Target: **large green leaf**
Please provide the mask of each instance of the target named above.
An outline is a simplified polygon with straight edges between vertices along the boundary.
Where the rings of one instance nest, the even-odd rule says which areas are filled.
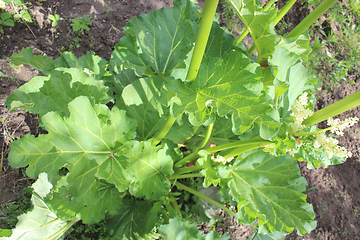
[[[118,106],[126,111],[128,116],[137,121],[137,137],[143,140],[151,139],[161,128],[163,126],[169,115],[169,110],[161,104],[160,97],[160,91],[163,85],[163,78],[152,76],[154,77],[143,78],[139,79],[128,85],[124,88],[121,97],[117,103]],[[191,125],[184,117],[180,117],[176,121],[169,132],[165,137],[177,143],[183,141],[188,137],[192,136],[193,132]]]
[[[226,234],[220,237],[218,233],[214,231],[212,231],[206,235],[198,230],[196,225],[182,219],[180,219],[176,217],[177,218],[174,218],[170,219],[169,224],[167,224],[163,226],[159,229],[159,231],[164,239],[179,240],[212,240],[221,239],[226,240],[231,238]]]
[[[38,180],[33,184],[34,192],[32,195],[31,200],[33,208],[29,213],[23,214],[18,217],[19,222],[17,224],[10,237],[6,237],[0,238],[4,240],[9,239],[25,240],[34,239],[58,239],[78,220],[75,218],[68,220],[64,220],[60,218],[52,211],[46,203],[44,199],[50,192],[52,185],[48,182],[46,173],[41,173]]]
[[[36,77],[18,89],[11,95],[7,99],[5,103],[11,110],[18,108],[23,108],[27,111],[38,114],[42,116],[48,112],[53,111],[57,111],[66,115],[70,114],[67,108],[69,102],[79,96],[90,96],[94,97],[97,103],[106,103],[111,99],[107,94],[107,89],[102,81],[95,80],[93,77],[84,72],[79,69],[73,68],[58,68],[60,69],[53,70],[48,78],[44,77]]]
[[[93,77],[98,80],[102,79],[106,76],[110,75],[106,69],[107,69],[108,62],[95,54],[94,52],[88,51],[86,54],[78,58],[76,57],[74,53],[70,52],[66,52],[62,53],[60,57],[56,59],[50,64],[46,66],[44,70],[44,74],[49,74],[53,70],[57,68],[76,68],[87,73]]]
[[[33,55],[33,49],[29,47],[28,48],[24,48],[20,53],[16,53],[11,56],[11,63],[15,65],[19,65],[26,64],[38,70],[43,71],[45,67],[47,64],[51,64],[53,61],[52,59],[46,56],[41,55],[43,54],[37,55]]]
[[[241,134],[251,129],[256,121],[260,126],[260,135],[267,140],[277,133],[280,125],[278,112],[271,108],[272,101],[269,96],[263,93],[263,85],[260,80],[261,75],[257,64],[252,64],[246,56],[236,51],[232,51],[228,54],[224,54],[224,59],[218,59],[210,58],[204,59],[199,71],[197,78],[192,82],[186,82],[184,83],[180,80],[174,80],[166,81],[163,94],[167,96],[167,100],[171,106],[171,114],[175,117],[180,115],[185,111],[189,112],[190,117],[189,120],[194,125],[200,125],[206,121],[211,112],[208,107],[216,107],[218,115],[222,117],[231,112],[232,125],[232,131],[236,134]]]
[[[291,160],[289,156],[276,157],[260,150],[250,154],[239,162],[230,173],[232,179],[229,183],[230,193],[236,201],[240,202],[239,218],[255,221],[257,216],[258,221],[265,221],[265,226],[270,232],[277,231],[287,233],[292,232],[294,228],[297,228],[299,233],[304,234],[312,230],[317,226],[314,220],[314,213],[311,205],[306,203],[306,195],[302,193],[305,189],[306,181],[300,174],[297,163]]]
[[[146,199],[157,200],[161,197],[166,195],[170,192],[171,184],[167,176],[173,175],[173,161],[169,155],[167,155],[167,145],[162,150],[152,145],[151,142],[143,142],[141,143],[137,142],[131,150],[126,155],[129,159],[129,167],[134,173],[134,179],[131,184],[129,189],[130,193],[136,197],[145,197]]]
[[[276,17],[277,10],[276,8],[272,8],[267,11],[262,11],[262,9],[257,5],[255,0],[227,0],[234,8],[241,20],[250,32],[259,56],[260,57],[266,58],[273,53],[275,45],[276,45],[279,39],[276,35],[273,28],[273,23]]]
[[[122,37],[120,41],[116,46],[110,61],[112,66],[123,66],[134,69],[137,75],[150,74],[156,73],[161,74],[167,74],[176,68],[183,65],[183,61],[186,57],[188,52],[192,49],[192,45],[195,40],[195,36],[197,24],[194,23],[193,19],[196,18],[196,14],[199,10],[199,6],[194,5],[191,1],[183,0],[174,1],[174,7],[168,9],[164,8],[145,15],[140,15],[139,18],[132,18],[129,23],[125,26],[125,30],[126,36]]]
[[[33,136],[26,136],[14,142],[9,157],[9,162],[14,167],[22,167],[29,165],[27,169],[27,174],[31,177],[35,177],[42,171],[47,172],[51,181],[58,177],[60,168],[65,167],[70,171],[67,181],[70,183],[63,195],[68,195],[73,196],[76,201],[84,205],[97,204],[102,205],[106,203],[100,199],[109,193],[114,190],[109,187],[106,193],[99,190],[100,184],[99,178],[115,185],[117,190],[121,192],[127,190],[131,180],[131,170],[127,172],[128,163],[123,151],[132,147],[131,139],[135,137],[135,122],[127,117],[125,111],[120,110],[115,107],[111,110],[105,105],[96,105],[93,100],[83,96],[77,98],[69,103],[69,107],[70,117],[66,118],[61,117],[59,113],[51,112],[45,115],[42,119],[45,128],[49,133],[46,135],[41,135],[35,139]]]
[[[157,218],[158,213],[151,213],[152,206],[151,202],[143,201],[138,201],[134,198],[130,197],[125,197],[120,205],[120,210],[119,208],[118,214],[110,216],[110,217],[107,221],[107,231],[114,234],[112,235],[117,239],[121,239],[125,236],[129,239],[143,239],[144,235],[152,230],[156,222],[153,217]]]

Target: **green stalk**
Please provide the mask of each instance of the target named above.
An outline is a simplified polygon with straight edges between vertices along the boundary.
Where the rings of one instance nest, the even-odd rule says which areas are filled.
[[[180,213],[181,215],[181,209],[180,211],[179,205],[178,205],[176,200],[172,200],[174,201],[170,201],[171,206],[172,205],[176,212]],[[170,198],[174,198],[176,197],[172,194],[170,194]]]
[[[205,136],[201,144],[198,148],[198,150],[199,150],[205,147],[209,140],[211,136],[214,125],[214,123],[213,123],[209,125],[206,132]]]
[[[173,125],[176,119],[170,115],[169,116],[162,128],[160,130],[153,138],[153,139],[152,143],[154,147],[155,146],[165,137]]]
[[[307,132],[302,132],[294,133],[294,136],[298,137],[303,136],[316,135],[320,133],[325,132],[332,129],[332,127],[327,127],[329,128],[318,130],[319,131]]]
[[[226,160],[227,159],[240,155],[245,152],[255,149],[260,148],[261,146],[261,145],[257,143],[252,143],[254,144],[250,144],[239,147],[232,149],[223,156]]]
[[[206,0],[205,3],[198,31],[196,40],[194,50],[189,68],[186,79],[192,82],[196,77],[201,64],[207,43],[210,32],[214,18],[217,6],[218,6],[219,0]]]
[[[244,32],[239,36],[233,44],[235,46],[236,46],[245,38],[248,33],[249,35],[249,28],[246,28]],[[263,9],[263,11],[266,11],[270,9],[270,7],[278,0],[270,0],[265,6]],[[227,0],[227,1],[234,9],[237,13],[240,18],[240,12],[238,12],[238,10],[232,2],[231,0]]]
[[[179,167],[178,168],[193,160],[197,159],[199,156],[197,151],[195,151],[179,161],[175,164],[175,167]]]
[[[195,171],[197,171],[203,169],[203,167],[199,165],[200,166],[188,167],[184,167],[176,169],[175,170],[175,174],[170,177],[176,179],[176,176],[180,176],[182,174],[189,173]]]
[[[274,25],[275,27],[279,22],[291,8],[294,4],[295,4],[296,0],[289,0],[286,4],[279,12],[275,20]]]
[[[175,180],[180,179],[191,178],[202,177],[204,176],[200,173],[190,173],[192,174],[188,174],[178,175],[180,174],[172,175],[170,178],[169,176],[169,180]]]
[[[79,221],[79,219],[75,217],[74,219],[73,219],[69,222],[62,228],[55,233],[55,234],[51,236],[51,239],[57,239],[64,235],[68,229],[78,221]]]
[[[270,141],[264,140],[260,137],[255,137],[255,138],[248,140],[244,140],[236,141],[231,143],[225,144],[210,148],[204,149],[210,153],[212,153],[224,150],[243,146],[255,144],[260,145],[267,145],[273,143]]]
[[[360,106],[360,91],[347,97],[322,109],[316,112],[310,117],[305,120],[304,120],[302,124],[308,126],[312,126],[325,120],[329,118],[329,117],[333,117],[342,113],[358,106]]]
[[[229,214],[235,217],[236,217],[236,213],[227,208],[222,204],[212,199],[205,195],[200,193],[195,190],[184,185],[178,182],[176,182],[175,185],[176,186],[197,196],[220,208]]]
[[[323,15],[324,15],[329,8],[337,2],[339,1],[337,0],[325,0],[313,11],[299,24],[286,36],[288,38],[297,37],[301,35],[304,32],[318,19]]]

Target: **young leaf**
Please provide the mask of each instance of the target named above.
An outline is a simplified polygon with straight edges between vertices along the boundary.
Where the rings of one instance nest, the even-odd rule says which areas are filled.
[[[166,152],[168,147],[166,145],[162,150],[154,146],[149,142],[136,142],[133,148],[126,155],[129,160],[129,167],[134,173],[134,179],[131,183],[129,190],[130,193],[136,197],[144,197],[151,200],[158,200],[160,197],[165,196],[169,193],[171,185],[167,177],[168,176],[173,174],[173,161],[170,156],[168,156]]]
[[[300,176],[298,165],[289,156],[275,157],[260,150],[250,154],[240,161],[233,169],[230,174],[232,179],[229,183],[230,193],[236,201],[245,203],[239,211],[239,218],[242,219],[250,217],[250,220],[255,221],[257,217],[262,215],[266,217],[265,227],[272,232],[277,231],[285,233],[290,233],[296,227],[299,233],[304,234],[313,230],[316,226],[313,210],[311,205],[306,203],[306,195],[302,193],[305,189],[306,184],[306,180]]]
[[[262,11],[262,9],[256,4],[255,0],[227,0],[234,8],[236,12],[242,21],[249,31],[251,35],[258,53],[258,57],[266,58],[273,53],[275,45],[276,45],[279,39],[276,35],[273,28],[273,22],[275,21],[277,9],[273,8],[267,11]]]
[[[224,54],[224,59],[216,59],[210,58],[204,59],[196,79],[190,83],[179,80],[166,81],[163,94],[170,97],[170,101],[168,101],[171,106],[170,110],[172,116],[177,117],[185,111],[189,112],[189,120],[194,125],[200,125],[206,121],[209,114],[210,114],[209,107],[216,107],[217,112],[220,117],[224,116],[230,112],[232,113],[232,131],[238,135],[250,130],[256,121],[260,124],[260,136],[267,140],[277,133],[280,126],[278,112],[272,109],[270,97],[263,93],[263,85],[259,80],[261,76],[257,70],[258,64],[251,64],[249,59],[242,54],[232,50],[229,54]]]
[[[168,74],[179,65],[183,64],[183,61],[186,57],[188,52],[192,49],[192,45],[195,40],[195,36],[197,24],[195,24],[193,20],[200,8],[190,1],[184,0],[174,1],[174,7],[168,9],[164,8],[145,15],[140,15],[139,18],[134,18],[126,25],[125,30],[126,36],[122,37],[120,41],[116,46],[110,61],[112,65],[125,65],[126,68],[130,68],[134,70],[139,77],[145,74],[153,75],[153,73],[164,74]]]

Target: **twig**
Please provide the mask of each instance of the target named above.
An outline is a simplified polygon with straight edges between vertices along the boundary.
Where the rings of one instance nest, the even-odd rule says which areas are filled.
[[[34,37],[36,38],[36,36],[27,23],[27,22],[18,11],[15,7],[13,2],[10,3],[12,4],[14,11],[19,15],[17,16],[21,16],[20,17],[24,22],[28,28],[31,32]]]

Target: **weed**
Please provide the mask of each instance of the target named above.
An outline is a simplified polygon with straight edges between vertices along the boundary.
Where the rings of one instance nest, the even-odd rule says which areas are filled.
[[[3,26],[8,26],[12,27],[14,26],[14,22],[11,18],[12,16],[9,12],[5,12],[1,14],[0,19],[0,33],[3,33]]]
[[[52,21],[52,27],[56,27],[58,24],[59,19],[60,21],[60,16],[58,14],[52,15],[51,14],[47,17]]]
[[[71,24],[73,29],[73,31],[78,32],[83,35],[86,32],[84,31],[89,31],[89,25],[93,24],[92,23],[90,20],[90,19],[89,15],[84,15],[83,18],[72,19],[70,20],[74,23]]]

